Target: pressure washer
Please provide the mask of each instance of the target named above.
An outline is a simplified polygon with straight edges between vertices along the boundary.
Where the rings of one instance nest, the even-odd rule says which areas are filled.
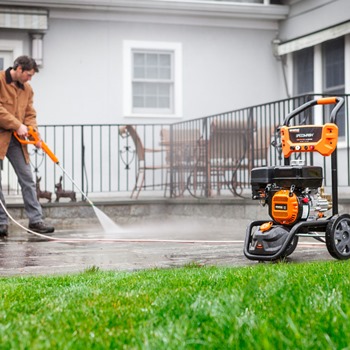
[[[260,200],[262,205],[268,207],[268,213],[272,221],[258,220],[252,222],[247,226],[244,247],[244,254],[249,260],[266,261],[272,261],[282,259],[292,254],[296,248],[300,237],[309,237],[325,243],[328,251],[332,257],[342,260],[350,259],[350,214],[338,214],[337,146],[338,136],[337,115],[345,100],[340,97],[328,97],[308,101],[297,108],[285,117],[283,124],[279,129],[282,150],[284,158],[284,165],[253,168],[251,174],[252,200]],[[324,157],[331,156],[331,173],[332,195],[331,201],[322,194],[323,170],[322,166],[299,164],[290,160],[290,156],[294,153],[305,153],[307,152],[317,152]],[[329,122],[322,125],[291,125],[293,119],[309,108],[318,105],[335,105],[330,116]],[[326,217],[331,208],[333,213]]]

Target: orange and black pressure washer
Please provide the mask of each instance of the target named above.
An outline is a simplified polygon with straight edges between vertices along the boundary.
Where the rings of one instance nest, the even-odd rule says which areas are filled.
[[[252,199],[260,200],[263,205],[267,205],[271,221],[261,220],[251,222],[247,227],[244,248],[244,254],[248,259],[262,261],[272,261],[286,257],[293,253],[301,236],[310,237],[325,243],[329,252],[335,259],[350,259],[350,214],[338,215],[338,208],[337,153],[338,128],[336,121],[337,114],[344,103],[344,99],[340,97],[329,97],[310,101],[302,105],[293,111],[285,118],[284,123],[280,128],[281,146],[284,157],[284,165],[254,168],[251,171]],[[321,194],[323,175],[323,168],[319,166],[291,164],[290,159],[291,154],[302,152],[317,152],[324,156],[331,156],[332,196],[332,203]],[[335,104],[330,116],[330,122],[323,125],[291,125],[291,120],[311,106]],[[326,218],[326,212],[332,208],[332,215]]]

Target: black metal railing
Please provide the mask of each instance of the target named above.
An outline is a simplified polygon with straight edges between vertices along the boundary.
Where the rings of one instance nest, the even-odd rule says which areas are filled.
[[[40,127],[41,136],[58,158],[60,164],[86,194],[114,196],[120,195],[137,197],[140,192],[173,197],[183,196],[206,197],[228,194],[239,195],[246,189],[250,189],[250,170],[254,167],[284,163],[279,144],[278,127],[282,124],[284,119],[291,111],[307,101],[321,95],[300,96],[241,109],[171,124],[138,124],[127,128],[123,125],[112,124],[96,125],[44,125]],[[55,192],[55,185],[63,174],[63,188],[74,191],[74,186],[54,163],[40,151],[32,147],[31,152],[31,162],[35,175],[41,178],[40,186],[42,190]],[[350,176],[349,127],[347,119],[349,112],[349,95],[344,95],[345,103],[339,115],[339,124],[338,161],[341,165],[342,172],[338,172],[338,186],[350,186]],[[308,110],[302,113],[295,122],[309,124],[326,122],[330,114],[329,105],[317,110]],[[324,184],[330,187],[330,160],[313,153],[304,153],[292,156],[301,159],[308,164],[322,164],[324,168]],[[3,189],[8,193],[19,194],[19,188],[11,167],[5,160],[3,172]]]

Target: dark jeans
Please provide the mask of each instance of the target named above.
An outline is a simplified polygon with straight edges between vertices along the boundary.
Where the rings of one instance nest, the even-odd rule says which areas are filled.
[[[14,169],[18,178],[19,183],[21,187],[25,210],[29,220],[29,224],[36,223],[42,221],[42,209],[40,204],[37,199],[36,189],[36,185],[33,179],[33,175],[32,173],[30,164],[26,164],[21,145],[15,138],[13,135],[6,155]],[[8,218],[1,205],[0,207],[0,224],[8,224]],[[0,200],[5,204],[4,196],[2,191],[1,178],[1,170],[0,173]]]

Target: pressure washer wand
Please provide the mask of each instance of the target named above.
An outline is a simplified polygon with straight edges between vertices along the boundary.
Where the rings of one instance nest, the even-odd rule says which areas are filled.
[[[28,138],[20,138],[16,132],[14,132],[14,135],[21,144],[31,144],[35,145],[39,143],[41,144],[41,148],[51,159],[63,172],[89,203],[92,207],[95,207],[93,203],[82,190],[81,190],[73,179],[62,166],[61,166],[57,157],[40,137],[39,133],[32,126],[28,126]]]

